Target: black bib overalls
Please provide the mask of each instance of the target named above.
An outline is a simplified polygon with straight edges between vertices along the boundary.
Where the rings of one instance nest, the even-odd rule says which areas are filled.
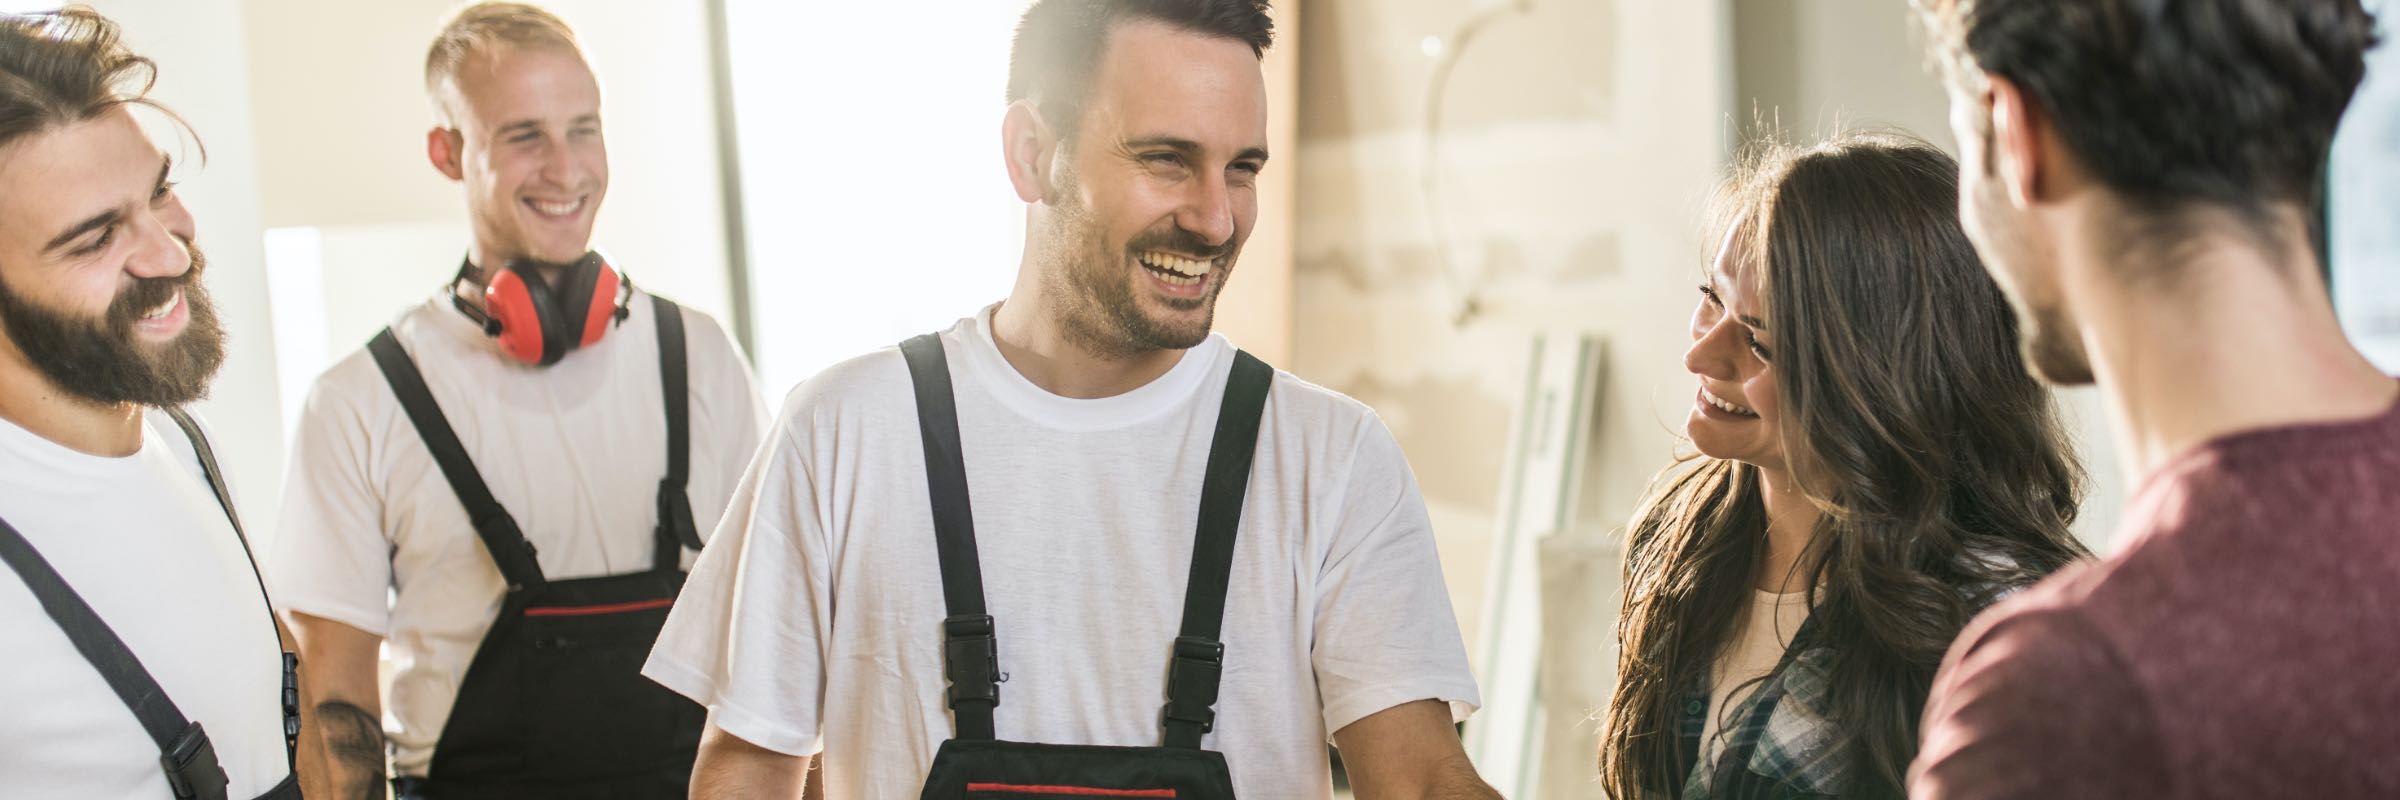
[[[653,295],[668,427],[668,469],[659,486],[653,564],[647,571],[552,582],[543,576],[533,548],[484,483],[411,360],[388,328],[368,348],[459,499],[508,586],[498,614],[470,663],[425,777],[393,780],[400,798],[684,798],[705,715],[704,709],[638,674],[686,577],[679,564],[681,549],[700,546],[685,491],[689,463],[688,384],[681,313],[673,303]]]
[[[7,561],[82,655],[95,667],[161,750],[159,763],[176,800],[226,800],[230,783],[201,724],[186,717],[129,648],[15,529],[0,519],[0,560]],[[212,448],[194,421],[180,409],[164,409],[190,440],[208,483],[227,516],[251,564],[272,623],[272,609]],[[287,651],[282,654],[281,704],[288,768],[292,765],[299,730],[295,656]],[[296,800],[301,797],[295,770],[257,800]]]
[[[1235,797],[1224,755],[1200,748],[1202,736],[1212,728],[1225,653],[1220,635],[1234,546],[1272,369],[1246,352],[1236,353],[1208,458],[1180,633],[1171,648],[1161,748],[1027,743],[997,740],[994,725],[1000,678],[995,621],[985,610],[955,406],[944,350],[937,335],[923,335],[901,345],[912,376],[924,448],[947,616],[943,626],[948,698],[957,735],[940,747],[922,790],[925,800],[1088,800],[1095,797],[1179,798],[1183,800],[1216,800]]]

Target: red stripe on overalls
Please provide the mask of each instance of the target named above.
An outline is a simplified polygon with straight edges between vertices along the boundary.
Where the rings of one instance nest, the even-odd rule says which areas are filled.
[[[602,605],[554,607],[538,607],[528,608],[523,612],[524,616],[533,617],[560,616],[582,616],[630,612],[671,606],[674,598],[659,598],[650,600]]]
[[[990,792],[1108,797],[1171,798],[1177,797],[1176,789],[1115,789],[1069,786],[1025,785],[990,783],[969,783],[966,788],[969,792]]]

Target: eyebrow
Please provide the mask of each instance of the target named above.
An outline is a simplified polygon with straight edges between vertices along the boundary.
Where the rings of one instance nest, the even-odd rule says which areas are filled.
[[[79,222],[47,243],[42,251],[45,255],[55,252],[94,230],[99,230],[120,223],[125,217],[124,209],[116,208],[101,212]],[[162,156],[160,169],[154,186],[163,186],[172,166],[172,158]]]
[[[1188,155],[1200,152],[1204,149],[1199,143],[1188,139],[1167,135],[1153,135],[1126,140],[1122,145],[1128,149],[1139,149],[1153,147],[1162,147],[1175,150]],[[1236,154],[1235,160],[1252,160],[1266,163],[1270,158],[1269,152],[1261,147],[1249,147]]]

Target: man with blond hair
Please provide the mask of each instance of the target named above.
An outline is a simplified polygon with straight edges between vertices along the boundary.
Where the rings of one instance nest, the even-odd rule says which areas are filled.
[[[318,380],[302,413],[270,574],[306,661],[307,694],[331,784],[313,795],[382,797],[388,752],[392,788],[402,797],[682,797],[702,726],[702,710],[638,674],[703,532],[712,529],[764,424],[764,410],[743,358],[713,319],[633,289],[624,272],[588,247],[608,179],[599,85],[572,30],[555,15],[524,4],[483,2],[454,12],[430,47],[425,73],[437,120],[425,138],[432,167],[465,188],[473,238],[456,277]],[[378,684],[378,647],[388,648],[390,675]]]

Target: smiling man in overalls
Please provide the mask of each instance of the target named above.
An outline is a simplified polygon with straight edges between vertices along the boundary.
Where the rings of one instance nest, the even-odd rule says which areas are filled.
[[[85,8],[40,14],[0,14],[0,647],[8,678],[0,683],[0,798],[288,799],[301,796],[291,748],[298,723],[290,670],[222,474],[201,426],[178,407],[204,397],[225,356],[225,336],[204,283],[196,222],[174,189],[171,152],[151,140],[132,112],[156,77],[154,63],[124,47],[117,25]]]
[[[834,366],[797,387],[668,623],[644,673],[713,710],[692,785],[695,798],[795,796],[811,759],[822,752],[827,798],[1329,798],[1327,734],[1341,749],[1359,798],[1487,797],[1452,728],[1478,702],[1421,497],[1393,437],[1364,405],[1266,366],[1210,331],[1214,304],[1256,219],[1255,180],[1268,161],[1262,56],[1273,31],[1263,0],[1041,0],[1025,14],[1015,45],[1002,139],[1009,176],[1028,208],[1026,246],[1011,295],[947,329]]]
[[[702,725],[701,709],[637,674],[704,532],[712,529],[755,442],[765,413],[742,358],[713,319],[632,289],[624,273],[587,248],[609,177],[598,85],[570,29],[555,16],[530,6],[485,2],[455,12],[429,50],[425,73],[438,120],[425,139],[432,167],[465,188],[474,239],[458,275],[316,381],[298,427],[272,575],[306,658],[310,706],[341,798],[383,796],[387,744],[393,789],[403,798],[681,797]],[[388,645],[392,674],[378,685],[378,645]]]

